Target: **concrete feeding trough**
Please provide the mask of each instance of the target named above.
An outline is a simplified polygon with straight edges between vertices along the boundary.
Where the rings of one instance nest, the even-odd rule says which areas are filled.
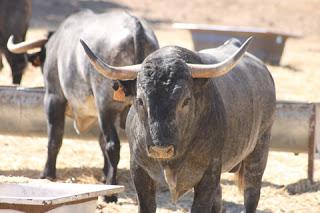
[[[95,212],[97,199],[98,196],[116,194],[124,191],[124,187],[115,185],[104,185],[82,184],[54,183],[21,183],[19,184],[0,184],[0,213],[18,213],[22,212],[29,213],[42,213],[46,212],[51,213],[69,213],[73,212],[82,213],[91,213]]]
[[[272,132],[271,147],[269,148],[273,151],[279,151],[297,153],[308,153],[308,177],[312,182],[313,178],[313,169],[315,150],[320,151],[320,104],[316,103],[295,102],[277,101],[276,117]],[[43,107],[44,88],[23,88],[11,86],[0,86],[0,134],[7,135],[19,135],[40,136],[47,137],[46,124],[46,119]],[[99,132],[98,127],[93,128],[87,133],[78,136],[73,128],[72,120],[67,118],[65,128],[65,136],[73,138],[97,138]],[[124,133],[119,135],[125,137]]]
[[[226,41],[231,38],[236,38],[243,42],[249,37],[253,36],[254,38],[249,47],[248,51],[256,56],[265,62],[275,65],[279,65],[281,60],[282,55],[284,50],[286,40],[289,38],[298,38],[302,37],[299,35],[277,32],[259,28],[247,27],[226,26],[222,26],[202,24],[178,23],[173,24],[173,28],[177,29],[188,30],[191,32],[192,39],[194,44],[194,47],[197,51],[202,49],[213,48],[223,44]]]
[[[320,103],[291,102],[287,101],[278,101],[277,103],[276,118],[272,130],[272,136],[270,148],[273,151],[292,152],[296,154],[301,153],[308,153],[308,167],[307,176],[310,181],[313,182],[314,172],[314,163],[315,153],[319,153],[320,149]]]
[[[0,134],[9,135],[25,135],[40,136],[47,137],[47,123],[43,105],[44,95],[45,92],[43,87],[27,88],[20,87],[16,86],[0,86],[0,130]],[[93,128],[79,136],[76,132],[73,127],[73,120],[67,117],[66,119],[64,136],[70,138],[80,138],[84,139],[93,138],[97,139],[99,135],[99,130],[97,125]]]

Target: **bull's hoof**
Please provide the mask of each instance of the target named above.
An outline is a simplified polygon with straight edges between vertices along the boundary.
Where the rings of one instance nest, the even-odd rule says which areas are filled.
[[[117,203],[118,198],[116,197],[118,196],[113,195],[111,196],[105,196],[103,197],[103,201],[107,203],[113,203],[111,202],[116,203]]]
[[[40,176],[40,179],[47,179],[51,181],[55,181],[56,179],[56,175],[51,175],[44,173],[43,172]]]
[[[100,182],[104,183],[105,185],[107,181],[106,182],[106,178],[103,174],[101,178],[100,177]]]

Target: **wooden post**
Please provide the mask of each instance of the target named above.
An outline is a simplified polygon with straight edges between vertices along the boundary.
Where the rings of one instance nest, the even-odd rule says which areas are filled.
[[[314,180],[314,163],[315,145],[315,136],[316,112],[316,108],[315,104],[312,104],[312,110],[309,123],[309,134],[308,153],[308,179],[312,184]]]

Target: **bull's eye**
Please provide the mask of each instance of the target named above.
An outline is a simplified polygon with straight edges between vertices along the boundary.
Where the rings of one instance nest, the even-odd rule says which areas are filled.
[[[136,104],[139,106],[143,106],[144,104],[142,99],[141,98],[137,98],[136,100]]]
[[[187,98],[185,98],[183,102],[182,107],[184,107],[190,104],[191,100],[191,98],[189,97]]]

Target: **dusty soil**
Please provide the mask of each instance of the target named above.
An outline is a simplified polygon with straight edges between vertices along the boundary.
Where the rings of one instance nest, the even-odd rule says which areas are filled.
[[[320,161],[316,160],[315,176],[316,184],[310,185],[306,180],[307,157],[304,153],[297,156],[290,153],[281,153],[271,152],[263,180],[263,184],[261,198],[259,203],[258,212],[303,212],[307,213],[312,212],[319,212],[320,206]],[[5,176],[0,177],[0,182],[27,182],[31,179],[37,179],[45,163],[47,138],[21,137],[0,135],[0,145],[1,149],[0,162],[0,174]],[[86,141],[65,139],[59,156],[57,165],[58,169],[58,177],[57,181],[61,182],[78,183],[100,183],[101,175],[101,168],[103,160],[98,143],[94,140]],[[117,204],[105,204],[100,202],[96,212],[137,212],[137,206],[135,195],[129,172],[129,152],[128,143],[123,142],[121,149],[121,159],[119,165],[118,179],[120,184],[125,186],[125,192],[119,195],[120,198]],[[242,197],[233,181],[233,175],[229,174],[223,174],[222,178],[223,198],[226,212],[241,212],[243,200]],[[170,202],[170,194],[162,188],[158,192],[157,200],[158,204],[158,212],[166,213],[173,212],[188,212],[191,205],[193,196],[192,192],[187,194],[175,205]]]
[[[305,35],[303,39],[290,39],[287,43],[280,67],[269,66],[276,83],[278,99],[285,100],[310,101],[320,101],[319,69],[320,65],[320,0],[309,0],[303,1],[297,0],[285,1],[269,0],[262,3],[252,0],[237,0],[233,1],[225,0],[212,1],[206,0],[184,1],[180,0],[170,1],[133,0],[105,1],[69,0],[71,1],[55,0],[47,1],[33,0],[34,8],[34,13],[28,38],[32,38],[43,35],[47,29],[55,29],[65,16],[82,8],[90,8],[98,12],[114,9],[124,9],[143,17],[153,25],[160,42],[161,46],[172,44],[183,46],[192,50],[193,46],[190,34],[186,31],[172,30],[170,26],[174,22],[183,22],[221,24],[262,27],[273,30],[301,34]],[[317,159],[315,165],[315,184],[311,184],[306,181],[307,155],[303,154],[296,156],[291,153],[281,153],[271,152],[264,177],[261,198],[258,208],[259,212],[320,212],[320,163]],[[0,182],[23,182],[38,178],[44,164],[46,156],[46,138],[24,137],[5,135],[0,135],[0,176]],[[92,183],[100,183],[102,162],[102,158],[98,143],[94,141],[75,140],[65,139],[58,160],[58,181],[63,182]],[[126,191],[119,195],[120,199],[117,204],[109,204],[99,203],[96,212],[137,212],[137,204],[129,173],[129,152],[127,143],[123,141],[122,146],[118,177],[119,183],[125,185]],[[222,181],[224,206],[227,212],[238,212],[242,210],[243,199],[233,182],[233,174],[223,174]],[[176,205],[170,202],[169,193],[161,187],[157,196],[158,212],[188,212],[192,202],[192,191],[183,197]],[[22,86],[39,86],[43,84],[40,70],[29,66],[23,78]],[[0,74],[0,85],[8,85],[11,81],[11,76],[6,62],[5,68]]]

